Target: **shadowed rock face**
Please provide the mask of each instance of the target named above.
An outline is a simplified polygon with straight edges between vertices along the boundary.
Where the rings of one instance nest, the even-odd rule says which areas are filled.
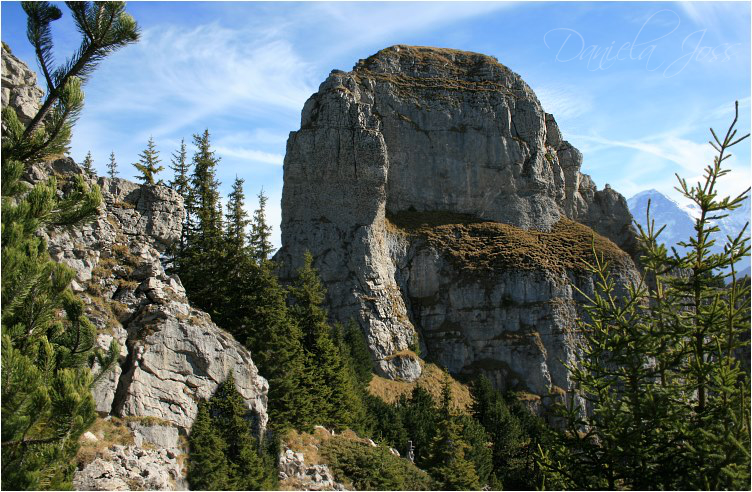
[[[567,373],[555,359],[570,360],[573,344],[562,334],[573,325],[577,310],[571,282],[587,291],[593,283],[571,268],[551,269],[544,263],[525,269],[513,262],[499,263],[489,270],[472,272],[452,260],[452,252],[427,239],[436,227],[494,222],[510,227],[508,234],[549,233],[571,220],[589,227],[631,254],[634,250],[634,236],[625,199],[609,188],[599,192],[589,177],[579,172],[583,156],[562,137],[553,116],[544,112],[533,92],[520,77],[493,58],[480,54],[437,48],[393,46],[357,63],[352,72],[333,71],[303,108],[300,130],[290,133],[285,161],[282,206],[282,248],[278,254],[283,277],[292,277],[309,249],[329,291],[329,308],[334,320],[356,319],[367,334],[375,365],[383,376],[413,380],[421,373],[416,350],[457,372],[475,373],[481,366],[499,386],[516,386],[542,395],[554,386],[566,387]],[[387,219],[418,213],[425,226],[416,234]],[[489,255],[500,258],[509,252],[509,242],[488,240]],[[569,243],[554,241],[546,253],[557,257],[569,250]],[[624,280],[634,273],[630,258],[622,253]],[[545,318],[549,339],[532,334]],[[541,307],[552,302],[571,306],[567,308]],[[553,382],[551,365],[560,378]]]

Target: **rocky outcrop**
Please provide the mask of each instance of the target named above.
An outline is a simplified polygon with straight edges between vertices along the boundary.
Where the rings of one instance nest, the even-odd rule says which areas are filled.
[[[266,399],[268,384],[259,374],[248,350],[212,322],[207,314],[190,306],[179,278],[165,273],[165,249],[179,238],[184,210],[182,200],[176,192],[163,186],[141,186],[122,179],[97,178],[104,199],[99,213],[90,223],[72,228],[52,228],[39,232],[46,240],[52,258],[74,269],[76,274],[72,287],[84,300],[89,318],[97,327],[99,345],[106,350],[115,339],[121,348],[119,362],[93,389],[97,411],[101,417],[148,418],[161,423],[133,428],[134,442],[130,445],[116,444],[75,473],[75,487],[86,490],[185,489],[184,466],[178,466],[187,450],[177,442],[177,437],[189,433],[200,400],[209,398],[220,383],[233,373],[237,388],[254,416],[257,429],[261,432],[267,424]],[[32,166],[26,175],[31,183],[57,174],[64,193],[71,175],[84,173],[71,159],[65,158],[48,164]]]
[[[29,69],[27,65],[14,56],[3,42],[1,59],[2,69],[2,80],[1,99],[3,108],[9,106],[15,109],[20,121],[24,124],[28,124],[34,117],[41,103],[44,93],[36,84],[36,73]]]
[[[184,211],[181,197],[165,186],[143,186],[121,179],[97,178],[104,200],[98,216],[88,224],[73,228],[52,228],[43,232],[53,259],[69,266],[77,272],[73,287],[85,301],[90,318],[98,328],[100,346],[107,347],[114,338],[121,347],[120,365],[95,387],[95,397],[98,411],[103,415],[152,417],[164,420],[187,432],[197,412],[198,400],[209,398],[217,386],[232,372],[239,391],[257,416],[261,427],[266,426],[266,395],[268,384],[258,373],[249,351],[213,323],[208,315],[191,307],[178,277],[167,275],[163,264],[165,248],[179,238]],[[64,177],[82,172],[71,159],[59,159],[46,168],[34,166],[29,173],[31,182],[54,173]]]
[[[619,265],[619,282],[626,283],[635,273],[631,259],[618,248],[634,253],[634,236],[625,199],[609,188],[598,190],[590,178],[580,172],[582,154],[564,139],[552,115],[545,113],[531,89],[519,76],[489,56],[447,49],[393,46],[359,62],[350,73],[334,70],[303,108],[300,130],[290,133],[284,165],[282,209],[282,248],[278,254],[282,277],[292,277],[306,250],[310,250],[328,291],[328,305],[333,319],[358,321],[366,333],[377,371],[390,378],[413,380],[421,374],[417,351],[457,373],[483,371],[501,387],[511,387],[541,395],[567,387],[567,372],[560,362],[573,358],[577,295],[572,285],[589,293],[593,283],[581,272],[579,258],[560,262],[555,268],[541,256],[569,259],[572,248],[587,255],[595,230],[596,243],[612,252]],[[510,249],[534,247],[541,242],[534,259],[510,253]],[[462,244],[469,242],[480,251],[462,251]],[[487,267],[473,268],[479,260]],[[504,234],[494,228],[504,224]]]
[[[304,454],[287,448],[280,455],[278,460],[279,480],[283,481],[294,482],[297,489],[311,491],[338,490],[346,490],[342,484],[336,482],[332,473],[327,464],[316,464],[306,465]]]

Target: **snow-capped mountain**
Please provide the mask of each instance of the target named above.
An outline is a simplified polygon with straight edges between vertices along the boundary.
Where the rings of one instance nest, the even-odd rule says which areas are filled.
[[[646,212],[648,203],[650,199],[650,218],[655,221],[656,229],[665,224],[666,227],[658,239],[668,246],[676,246],[678,242],[685,241],[695,234],[694,229],[695,220],[699,215],[699,211],[695,204],[681,205],[658,191],[651,189],[639,193],[627,200],[628,206],[636,222],[644,227],[646,223]],[[717,235],[715,248],[721,250],[725,241],[725,235],[736,236],[750,219],[750,199],[743,201],[743,206],[731,212],[728,216],[717,221],[721,233]],[[737,269],[749,274],[750,264],[750,258],[748,257],[737,265]],[[749,227],[748,227],[746,233],[749,238]]]

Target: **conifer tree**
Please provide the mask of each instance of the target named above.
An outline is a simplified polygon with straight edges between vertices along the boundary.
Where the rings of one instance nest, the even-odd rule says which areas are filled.
[[[159,157],[159,153],[156,149],[153,137],[150,137],[147,144],[147,148],[143,152],[139,154],[139,162],[133,164],[141,174],[138,178],[145,184],[151,185],[155,184],[155,176],[160,172],[164,170],[164,167],[159,165],[160,161]],[[161,180],[157,183],[157,184],[161,184]]]
[[[291,309],[294,318],[300,326],[303,336],[303,345],[308,353],[309,370],[312,378],[313,386],[309,388],[309,394],[315,410],[315,414],[319,415],[326,425],[340,426],[354,421],[357,411],[357,398],[352,394],[354,390],[353,383],[347,376],[347,368],[343,361],[339,351],[333,340],[331,328],[328,323],[326,310],[322,306],[325,295],[325,291],[312,264],[313,258],[308,251],[304,258],[304,263],[298,272],[298,279],[290,291],[293,302]]]
[[[208,313],[215,319],[221,318],[221,307],[227,303],[222,296],[222,289],[216,289],[212,283],[205,280],[209,278],[222,277],[223,273],[229,266],[225,260],[226,254],[222,224],[222,214],[219,198],[219,183],[216,179],[216,170],[219,160],[211,149],[209,131],[205,130],[204,134],[192,136],[197,149],[192,159],[193,171],[190,182],[188,214],[187,220],[189,227],[185,232],[187,238],[186,245],[176,258],[175,262],[176,270],[180,277],[191,301],[200,308]]]
[[[400,406],[404,414],[402,421],[408,435],[408,439],[412,441],[414,447],[415,463],[420,467],[426,467],[429,463],[432,443],[436,435],[439,423],[439,416],[436,403],[428,391],[418,384],[413,390],[409,399],[405,397],[400,400]],[[400,447],[405,446],[406,443],[400,443]]]
[[[191,219],[194,213],[192,202],[192,196],[189,178],[190,164],[187,159],[187,152],[184,139],[181,139],[181,143],[180,148],[177,152],[172,154],[171,165],[170,167],[173,172],[173,180],[169,181],[169,186],[179,193],[183,200],[186,214],[182,224],[180,243],[177,245],[179,257],[185,247],[192,225]]]
[[[442,403],[439,413],[439,418],[436,435],[431,445],[430,466],[429,471],[442,490],[476,490],[480,489],[481,484],[473,463],[466,457],[469,451],[469,445],[462,439],[461,428],[456,419],[452,417],[450,409],[451,396],[448,373],[446,374],[442,394]]]
[[[212,418],[212,423],[223,438],[226,444],[225,455],[230,463],[229,470],[229,490],[269,490],[274,484],[274,472],[264,458],[259,453],[260,446],[253,434],[250,411],[236,388],[232,374],[230,374],[225,382],[221,383],[214,395],[209,402],[209,412]]]
[[[90,175],[96,174],[95,173],[93,166],[93,160],[90,150],[85,157],[82,163],[82,167],[85,172]]]
[[[266,215],[266,205],[268,200],[262,188],[258,195],[259,204],[258,209],[254,212],[253,221],[251,225],[250,244],[252,251],[258,262],[266,261],[272,253],[273,249],[270,239],[272,231],[272,227],[268,225]]]
[[[226,241],[231,257],[240,255],[245,253],[246,229],[250,221],[247,218],[247,214],[244,207],[245,197],[243,187],[244,179],[236,177],[231,192],[228,196],[226,219]]]
[[[203,401],[199,407],[199,413],[191,429],[188,482],[193,490],[268,490],[274,488],[276,480],[275,464],[271,457],[262,452],[253,429],[253,418],[242,397],[237,390],[231,374],[227,380],[220,384],[208,403]]]
[[[175,153],[172,154],[170,169],[173,171],[173,180],[169,181],[169,186],[179,193],[184,200],[184,202],[187,198],[190,187],[189,180],[189,176],[190,164],[187,159],[187,152],[184,139],[181,139],[181,144],[179,150]]]
[[[656,228],[648,213],[646,229],[639,227],[644,279],[622,296],[617,292],[607,264],[597,257],[591,269],[598,281],[596,292],[588,298],[589,321],[582,322],[582,352],[577,364],[572,366],[572,378],[580,387],[571,392],[568,407],[561,409],[570,431],[561,435],[555,454],[541,452],[542,464],[577,487],[695,489],[736,489],[749,487],[749,375],[742,370],[733,352],[747,341],[750,323],[748,283],[736,282],[735,264],[750,253],[746,227],[736,236],[726,238],[722,253],[712,253],[710,247],[719,239],[717,221],[742,204],[750,189],[735,197],[719,198],[717,183],[729,171],[723,168],[729,149],[749,136],[736,137],[736,118],[722,139],[711,129],[717,156],[705,170],[704,180],[691,187],[681,178],[677,190],[699,207],[700,215],[695,222],[695,235],[684,242],[682,251],[669,251],[657,241],[663,228]],[[578,397],[587,402],[591,410],[586,413],[577,406]]]
[[[313,385],[306,353],[303,347],[303,335],[298,324],[288,312],[285,293],[273,272],[271,264],[258,265],[252,262],[248,266],[238,288],[242,295],[234,304],[245,307],[240,323],[238,339],[251,349],[260,372],[269,382],[269,403],[270,425],[279,430],[288,428],[311,429],[316,422],[316,414],[308,391]]]
[[[119,349],[114,342],[106,355],[95,349],[96,330],[84,314],[83,303],[67,288],[74,275],[71,269],[50,260],[45,241],[35,234],[38,229],[50,225],[72,226],[95,215],[102,198],[97,186],[89,188],[82,176],[77,176],[65,195],[58,198],[57,180],[53,177],[29,190],[19,182],[26,165],[67,150],[72,127],[83,105],[82,83],[102,58],[116,49],[136,40],[138,32],[135,22],[124,10],[123,2],[109,2],[99,6],[84,2],[68,4],[79,30],[84,36],[79,50],[62,66],[53,71],[50,23],[63,15],[60,9],[48,2],[21,2],[28,18],[27,35],[35,50],[47,87],[46,99],[28,126],[22,125],[12,107],[3,108],[2,163],[2,278],[0,285],[2,296],[2,489],[69,489],[79,437],[96,418],[91,386],[117,358]],[[94,378],[89,368],[90,359],[97,360],[103,370]]]
[[[108,173],[110,178],[113,179],[117,177],[118,173],[117,167],[117,163],[115,157],[114,151],[112,151],[110,156],[110,160],[108,164]]]
[[[192,425],[189,440],[189,451],[187,479],[192,490],[229,490],[230,470],[228,461],[226,457],[227,445],[214,424],[209,413],[209,404],[204,401],[199,403],[197,415]]]

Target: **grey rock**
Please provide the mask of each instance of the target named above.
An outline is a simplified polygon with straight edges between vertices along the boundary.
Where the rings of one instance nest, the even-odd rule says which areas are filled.
[[[2,107],[10,106],[15,110],[21,122],[26,125],[32,120],[41,105],[41,99],[45,93],[36,85],[36,73],[29,69],[27,65],[12,54],[3,43],[2,50],[2,82],[1,97]]]
[[[318,464],[306,465],[303,453],[295,452],[287,447],[284,452],[280,453],[278,464],[278,475],[280,480],[295,479],[301,490],[313,490],[317,491],[330,490],[345,490],[344,485],[335,481],[334,477],[327,464]]]
[[[93,389],[98,412],[103,415],[154,417],[165,420],[187,432],[197,412],[197,401],[211,396],[216,388],[232,371],[239,391],[257,416],[259,429],[264,429],[268,418],[266,411],[267,381],[259,375],[248,350],[212,322],[208,315],[190,306],[178,277],[167,275],[161,259],[168,247],[180,237],[184,209],[181,197],[173,190],[161,185],[141,186],[122,179],[99,178],[96,182],[102,190],[103,202],[99,213],[91,222],[76,228],[50,228],[39,233],[46,239],[52,259],[70,266],[76,272],[76,281],[85,291],[81,293],[87,306],[87,313],[99,330],[98,345],[105,350],[113,339],[121,346],[120,364],[105,375]],[[72,159],[64,158],[45,165],[39,165],[25,177],[31,184],[52,174],[67,176],[82,172]]]
[[[567,382],[555,357],[571,357],[572,344],[561,334],[574,318],[574,310],[550,320],[545,313],[525,305],[503,308],[492,303],[513,290],[540,292],[541,302],[572,300],[572,292],[551,292],[557,282],[571,283],[568,273],[545,280],[511,270],[486,281],[501,284],[489,292],[457,282],[458,272],[448,272],[441,252],[415,246],[413,239],[393,233],[388,217],[407,212],[448,213],[512,225],[523,230],[549,231],[563,218],[583,223],[634,255],[634,233],[625,199],[609,188],[599,191],[588,175],[580,173],[582,154],[564,139],[552,115],[546,114],[532,90],[519,76],[489,56],[447,49],[394,46],[358,62],[351,72],[333,71],[303,107],[300,130],[290,133],[284,164],[284,185],[282,201],[282,247],[277,255],[282,279],[293,279],[306,251],[310,251],[328,292],[327,305],[334,320],[357,320],[367,337],[375,368],[382,376],[413,381],[422,373],[416,350],[422,349],[454,371],[465,372],[487,358],[511,367],[492,376],[500,387],[506,374],[519,374],[522,386],[546,394],[554,384]],[[503,341],[488,342],[480,327],[482,318],[494,333],[519,331],[524,323],[545,320],[551,333],[545,355],[529,339],[524,348]],[[424,292],[442,296],[430,309],[420,304]],[[438,329],[444,322],[463,327],[456,330]]]
[[[114,445],[108,452],[108,458],[97,458],[93,461],[74,473],[73,484],[76,490],[185,490],[185,483],[181,479],[182,473],[181,466],[174,454],[171,459],[164,450],[145,449],[135,446],[126,446]]]

